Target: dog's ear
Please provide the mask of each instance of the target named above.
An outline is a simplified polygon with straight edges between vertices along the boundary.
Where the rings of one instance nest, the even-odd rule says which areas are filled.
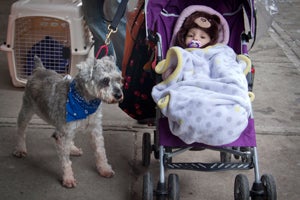
[[[75,66],[80,70],[84,70],[86,69],[94,66],[96,62],[96,59],[92,57],[88,57],[85,61],[81,62]]]
[[[34,57],[34,64],[35,68],[40,68],[38,67],[43,68],[44,68],[43,64],[40,58],[36,55]]]
[[[116,62],[116,60],[114,56],[107,56],[109,59],[110,60],[113,62]]]
[[[76,67],[83,73],[80,73],[81,77],[86,80],[90,80],[92,77],[94,65],[96,64],[96,59],[92,57],[88,57],[86,60],[76,65]]]
[[[107,61],[115,63],[116,61],[115,57],[111,55],[107,56],[105,56],[100,59],[101,60],[105,63]]]
[[[109,71],[118,67],[116,65],[116,60],[114,56],[105,56],[103,57],[102,58],[97,60],[97,65],[103,66],[102,70]]]

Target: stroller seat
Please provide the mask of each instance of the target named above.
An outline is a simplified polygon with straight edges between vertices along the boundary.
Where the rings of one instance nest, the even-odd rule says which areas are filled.
[[[169,118],[169,124],[171,131],[185,142],[189,144],[195,142],[201,142],[211,145],[221,145],[230,143],[238,138],[247,125],[247,120],[251,112],[251,105],[247,90],[247,82],[241,69],[245,70],[246,74],[252,62],[245,56],[238,56],[226,45],[229,38],[229,27],[225,19],[221,14],[209,7],[200,5],[192,5],[184,9],[179,16],[175,24],[169,49],[165,58],[156,65],[155,71],[164,76],[164,72],[171,70],[173,72],[152,88],[152,96],[163,114]],[[213,15],[217,15],[220,19],[220,24],[218,34],[218,44],[204,48],[205,49],[193,48],[184,49],[177,47],[173,47],[175,38],[177,33],[187,17],[196,11],[201,11]],[[164,132],[159,133],[164,135]]]

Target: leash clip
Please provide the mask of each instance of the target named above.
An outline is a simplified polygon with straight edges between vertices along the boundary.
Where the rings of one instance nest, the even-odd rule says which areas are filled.
[[[116,33],[118,30],[118,28],[114,29],[110,26],[112,25],[108,25],[108,32],[109,30],[108,34],[106,34],[105,44],[108,45],[110,44],[110,37],[112,33]]]

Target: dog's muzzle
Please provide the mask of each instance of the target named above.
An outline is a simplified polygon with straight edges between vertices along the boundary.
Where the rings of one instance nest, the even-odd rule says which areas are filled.
[[[114,95],[115,100],[118,102],[122,101],[123,99],[123,94],[122,90],[119,90],[119,89],[115,91],[113,97]]]

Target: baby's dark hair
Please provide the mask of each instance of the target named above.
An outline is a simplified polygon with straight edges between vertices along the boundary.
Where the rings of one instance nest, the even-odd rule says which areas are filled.
[[[183,24],[176,35],[174,43],[175,46],[179,46],[183,48],[186,48],[185,39],[188,32],[191,28],[198,28],[204,31],[210,36],[211,40],[209,43],[202,47],[204,47],[216,44],[218,40],[219,32],[220,18],[216,15],[212,15],[205,12],[200,11],[196,11],[189,16],[184,20]],[[195,20],[200,17],[204,17],[210,22],[211,26],[207,28],[201,27],[196,23],[195,24]]]

